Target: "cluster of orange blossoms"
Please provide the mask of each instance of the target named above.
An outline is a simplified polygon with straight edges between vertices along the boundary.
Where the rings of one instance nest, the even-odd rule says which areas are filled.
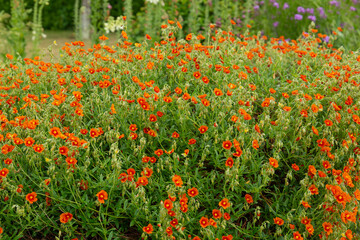
[[[313,29],[297,40],[287,41],[283,38],[271,38],[239,34],[210,27],[211,36],[207,39],[201,35],[190,34],[178,42],[174,30],[183,28],[179,22],[169,21],[161,27],[165,38],[151,46],[152,37],[146,34],[144,43],[132,43],[124,30],[116,46],[106,46],[107,36],[100,36],[101,43],[87,49],[82,41],[68,43],[63,47],[61,64],[41,61],[39,57],[17,62],[8,54],[4,63],[0,63],[0,188],[0,200],[13,222],[19,217],[10,209],[19,205],[18,215],[24,209],[34,211],[38,219],[56,216],[64,226],[72,225],[85,236],[93,223],[106,228],[104,232],[119,225],[119,218],[129,218],[145,238],[183,239],[187,237],[193,240],[210,239],[225,240],[275,237],[299,240],[310,238],[351,240],[360,238],[356,228],[359,224],[358,205],[360,198],[360,147],[357,143],[360,123],[359,106],[360,93],[358,80],[360,57],[334,48],[321,39],[325,36]],[[0,214],[0,235],[5,231],[12,239],[14,227],[2,225],[7,220]],[[105,226],[97,220],[106,218],[109,225]],[[88,225],[82,219],[90,217]],[[75,205],[83,208],[71,210]]]

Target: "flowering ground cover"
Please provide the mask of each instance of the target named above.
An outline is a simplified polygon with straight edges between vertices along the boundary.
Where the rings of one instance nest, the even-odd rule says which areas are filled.
[[[142,43],[131,43],[125,31],[116,46],[107,46],[107,36],[100,37],[101,43],[93,46],[86,46],[79,41],[66,44],[59,60],[43,61],[37,57],[15,61],[10,54],[0,67],[0,122],[0,161],[0,236],[4,239],[34,238],[89,239],[305,239],[360,239],[357,205],[360,199],[359,169],[360,151],[357,142],[359,131],[359,53],[332,48],[332,40],[342,29],[335,30],[329,42],[325,42],[322,34],[312,27],[298,39],[290,41],[245,33],[238,38],[229,30],[215,30],[211,24],[206,36],[191,34],[180,40],[175,37],[181,24],[169,21],[161,26],[163,37],[161,42],[154,44],[148,34]]]

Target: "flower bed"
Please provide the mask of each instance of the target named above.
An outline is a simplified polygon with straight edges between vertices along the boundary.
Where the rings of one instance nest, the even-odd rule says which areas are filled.
[[[24,237],[61,237],[65,239],[90,239],[94,237],[105,239],[244,239],[359,239],[357,205],[360,199],[359,180],[359,148],[356,141],[359,131],[359,54],[332,48],[314,28],[297,40],[270,39],[245,33],[239,39],[230,31],[214,30],[211,25],[208,37],[192,34],[187,35],[185,40],[176,40],[175,33],[182,25],[170,22],[161,26],[164,38],[161,42],[153,44],[149,35],[143,43],[131,43],[124,31],[118,46],[106,46],[106,36],[101,37],[101,43],[91,47],[77,41],[64,46],[60,61],[44,62],[37,58],[14,62],[10,54],[0,67],[1,141],[0,235],[10,240]]]

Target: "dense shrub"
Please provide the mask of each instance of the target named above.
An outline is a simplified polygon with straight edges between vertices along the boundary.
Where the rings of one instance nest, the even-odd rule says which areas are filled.
[[[149,35],[142,43],[131,43],[125,31],[116,47],[106,46],[106,36],[100,38],[101,44],[86,46],[78,41],[62,47],[61,59],[45,62],[38,58],[13,61],[10,54],[0,68],[0,123],[0,167],[0,231],[5,239],[31,238],[40,237],[72,239],[89,239],[94,236],[103,239],[230,239],[359,239],[357,204],[360,199],[359,170],[360,150],[357,143],[359,131],[359,54],[333,48],[332,41],[337,35],[330,36],[329,43],[324,41],[324,35],[311,28],[297,40],[287,41],[283,38],[270,38],[242,33],[238,39],[232,31],[216,30],[212,24],[206,36],[191,34],[180,40],[176,39],[179,23],[170,22],[161,26],[163,37],[161,42],[151,43]]]

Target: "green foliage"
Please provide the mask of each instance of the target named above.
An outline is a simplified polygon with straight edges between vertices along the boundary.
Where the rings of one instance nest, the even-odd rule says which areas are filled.
[[[116,46],[110,46],[104,37],[98,45],[84,46],[83,42],[77,41],[61,47],[60,58],[45,62],[38,57],[17,62],[10,54],[1,64],[0,89],[1,102],[0,119],[0,230],[4,239],[34,238],[63,239],[170,239],[170,234],[179,239],[194,239],[196,235],[203,239],[292,239],[297,232],[305,239],[337,240],[352,233],[354,239],[359,239],[357,214],[360,197],[360,148],[358,144],[360,118],[359,53],[336,49],[332,45],[341,32],[336,30],[327,43],[318,37],[318,33],[311,25],[303,36],[291,42],[280,41],[244,32],[245,37],[237,38],[233,27],[227,30],[207,28],[205,38],[196,33],[187,35],[187,39],[176,40],[180,27],[175,22],[161,28],[161,43],[156,43],[146,40],[131,43],[124,33]],[[332,233],[323,226],[327,223],[332,226]],[[311,219],[311,225],[302,223],[305,218]],[[143,227],[153,225],[152,232]]]
[[[94,43],[98,43],[99,41],[98,37],[104,34],[105,32],[104,28],[104,24],[106,16],[107,2],[106,0],[95,0],[91,1],[91,18],[92,36],[92,40]]]
[[[32,10],[25,9],[25,4],[23,0],[15,0],[11,2],[11,7],[10,11],[11,15],[3,12],[4,11],[0,12],[0,33],[1,35],[0,40],[2,40],[0,46],[3,49],[8,49],[7,53],[13,54],[16,58],[21,57],[25,57],[25,45],[26,47],[25,35],[27,32],[27,25],[26,23],[27,17]]]
[[[81,34],[80,17],[80,1],[82,0],[75,0],[74,11],[74,19],[75,33],[75,37],[77,40],[81,40]]]
[[[49,5],[49,0],[35,0],[35,4],[33,10],[32,32],[32,38],[33,46],[32,50],[33,52],[33,56],[37,56],[38,55],[40,50],[39,47],[40,39],[44,33],[44,30],[42,26],[42,20],[43,8],[47,5]]]

